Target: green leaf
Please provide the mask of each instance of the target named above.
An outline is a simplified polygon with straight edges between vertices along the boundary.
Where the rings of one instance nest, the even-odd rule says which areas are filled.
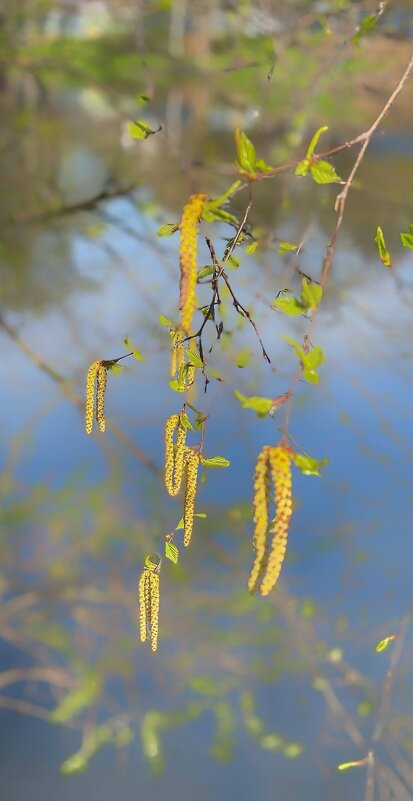
[[[173,327],[173,323],[167,318],[164,315],[160,314],[159,317],[159,321],[162,325],[167,326]]]
[[[233,225],[238,226],[238,221],[236,217],[223,209],[216,207],[212,207],[207,204],[202,213],[202,218],[207,222],[212,222],[216,221],[223,222]]]
[[[313,369],[318,367],[324,362],[325,358],[325,354],[320,346],[315,346],[317,347],[312,348],[306,356],[306,366]]]
[[[175,528],[176,531],[184,529],[184,518],[182,517],[179,522]],[[207,517],[206,513],[194,513],[194,517],[200,518],[202,519],[206,519]]]
[[[295,454],[291,457],[296,467],[305,475],[311,475],[320,476],[321,474],[320,470],[326,465],[328,464],[328,459],[321,460],[317,460],[303,454]]]
[[[325,184],[333,182],[340,182],[341,179],[336,172],[333,166],[328,162],[324,160],[318,160],[310,166],[311,175],[315,181],[319,184]]]
[[[137,98],[137,102],[141,104],[145,104],[149,103],[151,99],[147,96],[144,94],[140,94]]]
[[[319,376],[317,372],[314,370],[310,368],[308,368],[303,365],[303,376],[309,383],[314,384],[318,384],[319,380]]]
[[[310,167],[310,163],[309,159],[305,158],[298,163],[295,169],[295,175],[299,176],[303,176],[308,174]]]
[[[305,363],[306,357],[306,355],[303,349],[294,339],[284,335],[282,338],[289,344],[292,346],[297,356],[302,364]]]
[[[307,306],[305,305],[295,297],[291,296],[292,297],[281,295],[274,300],[272,307],[276,307],[280,311],[287,314],[292,316],[296,316],[302,314],[307,311]]]
[[[255,169],[262,173],[271,173],[276,169],[272,166],[267,164],[266,163],[263,159],[259,159],[255,161]]]
[[[151,135],[157,133],[157,131],[152,130],[145,121],[140,120],[138,121],[130,122],[128,126],[128,131],[131,137],[135,139],[141,140],[145,140]]]
[[[271,412],[274,405],[274,400],[268,397],[256,396],[252,396],[248,397],[239,392],[238,390],[234,390],[234,394],[241,403],[243,408],[249,408],[255,411],[258,417],[264,417]]]
[[[385,267],[390,267],[392,263],[390,255],[387,249],[384,237],[383,232],[380,226],[377,227],[376,235],[374,240],[376,244],[380,259]]]
[[[318,143],[318,141],[321,135],[328,130],[328,126],[321,126],[316,132],[313,137],[308,148],[306,155],[306,160],[310,160],[313,154]]]
[[[259,242],[255,241],[246,247],[245,252],[246,254],[250,255],[254,253],[255,253],[256,250]]]
[[[231,255],[230,255],[227,260],[227,264],[233,269],[238,269],[240,265],[240,260],[237,256]]]
[[[142,361],[142,356],[140,352],[132,345],[128,337],[125,337],[123,341],[124,341],[125,346],[133,353],[134,358],[138,361]]]
[[[347,762],[337,765],[337,769],[338,771],[342,771],[347,770],[354,767],[358,767],[365,764],[365,760],[363,758],[362,760]]]
[[[172,541],[168,540],[165,543],[165,556],[171,561],[175,564],[177,564],[179,556],[179,551],[176,545]]]
[[[257,177],[254,170],[256,159],[256,151],[254,146],[245,133],[238,128],[235,130],[235,140],[237,159],[237,165],[240,170],[246,173],[249,177],[253,178]]]
[[[161,225],[156,234],[159,237],[164,237],[162,238],[168,237],[174,234],[179,228],[179,224],[171,224],[167,223],[162,225]]]
[[[378,653],[386,649],[387,649],[391,642],[392,642],[396,639],[396,635],[393,634],[383,639],[379,642],[377,644],[375,647],[375,651]]]
[[[364,19],[354,35],[352,37],[352,43],[358,44],[363,36],[367,33],[371,31],[376,28],[378,17],[377,13],[374,15],[369,15]]]
[[[174,379],[169,382],[169,387],[174,391],[182,393],[185,392],[185,385],[181,382],[175,379]]]
[[[195,351],[188,349],[187,353],[187,357],[188,363],[192,365],[197,368],[201,369],[205,366],[201,359],[199,355]]]
[[[205,266],[198,271],[197,275],[197,279],[201,279],[207,277],[212,274],[213,274],[214,270],[214,266]]]
[[[408,233],[403,233],[403,231],[400,235],[403,246],[409,249],[413,249],[413,229],[412,231]],[[411,227],[412,229],[413,227],[413,226],[409,226],[409,232]]]
[[[160,564],[161,558],[160,554],[156,553],[151,553],[146,557],[145,562],[145,569],[152,570],[156,570]]]
[[[308,309],[315,309],[319,304],[321,300],[323,292],[322,287],[317,283],[313,282],[309,280],[304,276],[302,280],[301,299],[302,303],[305,304]]]
[[[193,430],[193,427],[190,421],[188,416],[185,411],[186,410],[182,410],[179,417],[180,417],[180,422],[181,426],[187,430]]]
[[[283,242],[279,242],[279,253],[287,252],[291,251],[295,251],[297,250],[299,246],[285,241],[281,241]]]
[[[78,751],[70,757],[60,764],[60,772],[64,775],[72,775],[81,773],[85,772],[88,766],[88,758],[82,751]]]
[[[230,466],[230,461],[221,456],[217,456],[209,458],[205,458],[201,456],[200,459],[202,466],[209,468],[224,468]]]
[[[241,182],[238,178],[229,188],[226,192],[216,199],[210,200],[207,205],[208,208],[221,206],[225,201],[227,201],[230,196],[234,194],[241,184]]]

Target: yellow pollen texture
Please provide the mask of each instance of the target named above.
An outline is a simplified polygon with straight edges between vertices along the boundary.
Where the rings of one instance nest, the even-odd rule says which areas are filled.
[[[196,293],[197,255],[197,232],[198,223],[208,198],[203,194],[195,194],[190,196],[184,208],[180,226],[180,249],[179,253],[180,265],[180,298],[181,324],[184,331],[188,334],[191,327],[192,318],[196,307]]]
[[[86,380],[86,396],[85,419],[86,434],[91,434],[94,416],[95,396],[95,381],[100,365],[100,361],[95,361],[89,367]]]

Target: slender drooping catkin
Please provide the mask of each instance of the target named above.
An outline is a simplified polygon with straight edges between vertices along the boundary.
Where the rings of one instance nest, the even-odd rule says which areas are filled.
[[[93,425],[95,402],[95,381],[100,365],[100,361],[95,361],[89,367],[86,380],[86,396],[85,419],[86,434],[91,434]]]
[[[272,539],[266,568],[260,587],[260,594],[264,596],[268,595],[279,577],[286,550],[289,524],[292,513],[291,453],[289,449],[282,446],[277,446],[270,449],[269,456],[272,479],[274,487],[274,498],[276,509],[276,513],[271,525],[269,535]]]
[[[151,649],[155,652],[157,648],[158,632],[159,606],[159,574],[152,569],[146,568],[142,572],[139,581],[139,614],[140,636],[141,642],[145,642],[149,634]]]
[[[186,484],[184,508],[184,534],[183,543],[185,547],[189,547],[192,533],[196,494],[197,484],[197,478],[199,462],[199,455],[194,453],[195,452],[188,448],[186,454]]]
[[[165,485],[169,494],[173,496],[177,495],[181,487],[184,463],[184,458],[186,435],[186,429],[181,425],[178,414],[173,414],[167,419],[165,427]],[[173,438],[175,430],[178,425],[176,447],[174,444]]]
[[[255,552],[255,559],[248,582],[248,588],[250,592],[254,591],[261,573],[264,568],[266,554],[268,522],[269,489],[270,467],[269,454],[270,450],[269,446],[264,446],[257,458],[254,477],[254,495],[253,500],[254,518],[253,516],[254,526],[253,545]]]
[[[185,335],[183,331],[179,328],[177,329],[171,329],[170,334],[172,338],[171,363],[171,379],[174,379],[179,376],[180,371],[184,363],[184,343],[182,340]]]
[[[96,419],[98,423],[100,432],[105,432],[106,423],[105,422],[104,409],[105,395],[107,380],[107,367],[102,363],[100,363],[97,372],[96,402]]]
[[[180,249],[179,253],[180,263],[180,298],[181,324],[184,331],[188,335],[192,320],[196,305],[196,292],[195,294],[197,271],[197,226],[208,198],[203,194],[195,194],[190,196],[184,208],[180,226]]]

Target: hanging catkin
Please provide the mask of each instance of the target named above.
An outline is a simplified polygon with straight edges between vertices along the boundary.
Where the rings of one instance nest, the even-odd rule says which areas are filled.
[[[152,569],[146,568],[141,572],[138,588],[139,592],[139,616],[140,638],[141,642],[145,642],[148,636],[151,644],[151,648],[154,653],[157,649],[159,609],[159,574]]]
[[[186,429],[181,425],[178,414],[173,414],[167,420],[165,426],[165,485],[169,494],[173,496],[177,495],[181,487],[184,463],[184,458],[186,435]],[[178,426],[176,446],[173,439],[175,430]]]
[[[95,382],[99,367],[100,367],[100,361],[95,361],[89,367],[86,380],[86,396],[85,419],[86,434],[91,434],[93,424],[95,404]]]
[[[187,335],[190,331],[192,319],[196,305],[197,256],[197,226],[208,198],[203,194],[195,194],[190,196],[187,203],[184,207],[180,227],[180,248],[179,252],[180,268],[180,299],[181,321],[182,328]]]
[[[255,551],[255,558],[248,583],[249,590],[253,592],[259,587],[260,594],[264,596],[269,593],[279,577],[286,550],[289,523],[292,511],[291,474],[291,453],[288,447],[281,445],[273,447],[264,446],[257,459],[254,478],[254,529],[253,544]],[[268,517],[270,477],[273,485],[275,511],[275,515],[270,525]]]
[[[96,420],[97,420],[100,432],[105,432],[106,425],[104,411],[105,394],[107,381],[107,367],[102,363],[100,363],[97,371],[96,392]]]
[[[185,547],[189,546],[192,534],[194,514],[196,494],[197,484],[197,478],[199,462],[199,455],[194,453],[195,452],[188,448],[186,454],[186,483],[184,507],[184,534],[183,543]]]

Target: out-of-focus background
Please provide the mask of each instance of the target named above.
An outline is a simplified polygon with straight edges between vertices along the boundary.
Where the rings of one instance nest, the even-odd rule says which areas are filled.
[[[0,12],[0,152],[1,390],[0,750],[3,801],[147,799],[313,800],[363,798],[367,768],[338,772],[337,765],[377,751],[373,774],[378,799],[413,799],[412,643],[408,628],[412,594],[412,350],[413,254],[401,244],[400,233],[413,223],[413,83],[408,83],[374,138],[352,188],[325,297],[313,333],[326,355],[318,387],[298,385],[292,411],[291,432],[301,449],[330,463],[321,478],[294,473],[294,509],[287,558],[279,584],[267,599],[250,597],[245,586],[251,563],[252,472],[259,449],[279,439],[279,418],[260,419],[241,407],[233,392],[274,397],[287,389],[297,365],[282,335],[302,336],[304,322],[272,311],[275,294],[286,287],[299,292],[296,266],[317,281],[334,226],[336,185],[320,186],[289,171],[255,186],[249,224],[262,243],[253,256],[237,250],[242,265],[229,276],[240,301],[251,310],[272,363],[266,364],[254,333],[223,294],[224,333],[218,343],[211,328],[205,332],[210,383],[206,395],[199,380],[191,401],[209,415],[204,452],[232,460],[229,470],[210,470],[199,494],[193,543],[176,566],[164,560],[161,573],[160,645],[156,656],[137,642],[137,578],[147,554],[156,550],[181,517],[181,501],[167,497],[162,478],[164,420],[181,406],[182,397],[169,388],[170,337],[158,317],[178,318],[178,235],[164,240],[155,235],[161,223],[179,223],[186,197],[196,190],[217,198],[236,178],[234,128],[244,129],[268,164],[300,159],[317,127],[329,125],[318,150],[333,148],[370,127],[400,78],[412,48],[413,20],[411,2],[319,2],[144,0],[4,0]],[[82,410],[86,370],[93,360],[123,356],[125,335],[142,352],[143,362],[125,359],[121,373],[108,375],[106,435],[85,436]],[[377,225],[382,226],[395,268],[382,266],[374,242]],[[137,119],[160,131],[141,142],[130,137],[128,124]],[[356,157],[354,148],[333,158],[337,172],[346,178]],[[233,229],[217,224],[209,228],[220,256]],[[239,192],[227,209],[241,218],[249,198]],[[278,242],[304,243],[298,260],[293,252],[279,253]],[[374,652],[380,638],[402,633],[386,651]],[[208,264],[207,250],[201,246],[199,264]],[[376,25],[362,22],[379,12]]]

